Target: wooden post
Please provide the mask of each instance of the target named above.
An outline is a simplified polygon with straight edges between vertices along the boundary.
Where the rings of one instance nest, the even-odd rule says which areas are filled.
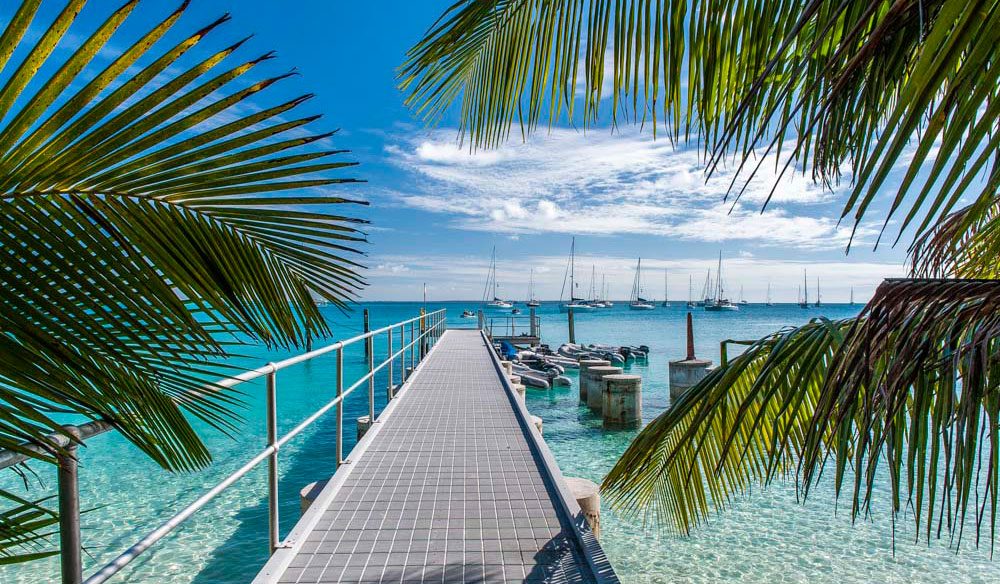
[[[369,313],[368,307],[363,310],[363,332],[367,334],[370,330]],[[370,357],[369,343],[365,343],[364,348],[364,352],[365,362],[368,362]]]
[[[687,312],[687,325],[686,329],[687,337],[687,355],[686,359],[690,361],[695,359],[695,352],[693,332],[693,321],[692,312]]]
[[[568,321],[569,343],[575,343],[575,335],[574,316],[574,312],[573,308],[568,308]]]

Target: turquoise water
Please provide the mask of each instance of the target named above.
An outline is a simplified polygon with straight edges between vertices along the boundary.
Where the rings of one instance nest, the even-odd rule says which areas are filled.
[[[946,540],[915,544],[910,522],[897,524],[895,554],[886,509],[876,501],[875,518],[852,526],[848,512],[837,514],[830,489],[817,491],[805,505],[796,502],[793,486],[779,484],[739,501],[688,537],[634,524],[604,508],[602,543],[624,582],[994,582],[1000,580],[1000,560],[991,562],[988,549],[976,550],[970,543],[957,551]],[[87,572],[103,564],[254,455],[264,445],[263,380],[239,386],[246,398],[240,435],[234,439],[206,430],[205,437],[216,459],[211,468],[196,474],[174,475],[161,471],[115,434],[95,438],[81,455],[81,495],[84,507],[102,506],[83,516]],[[144,583],[236,583],[250,580],[267,557],[266,483],[264,466],[247,476],[124,571],[117,581]],[[576,316],[577,341],[650,345],[652,353],[648,364],[631,370],[644,376],[644,414],[647,422],[668,407],[667,361],[683,355],[684,303],[648,312],[632,312],[621,302],[615,308]],[[545,438],[565,474],[600,480],[636,432],[606,432],[587,408],[578,406],[576,386],[546,391],[528,389],[527,408],[544,419]],[[694,311],[697,355],[718,360],[718,341],[724,338],[754,338],[820,314],[835,318],[853,315],[859,307],[835,305],[804,311],[793,305],[767,307],[750,305],[737,314]],[[298,489],[330,473],[333,467],[334,419],[331,413],[281,451],[282,529],[290,529],[298,515]],[[278,374],[279,425],[285,432],[331,398],[335,391],[333,353]],[[0,582],[39,583],[56,581],[59,573],[56,559],[24,566],[0,568]],[[413,316],[420,306],[415,303],[370,303],[373,328]],[[540,308],[543,339],[554,346],[567,338],[565,318],[552,303]],[[348,398],[345,411],[345,449],[354,444],[354,418],[368,413],[364,388]],[[360,329],[360,310],[348,319],[331,309],[329,315],[339,338],[350,336]],[[53,491],[54,477],[49,468],[40,467],[28,493],[37,497]],[[348,383],[364,368],[360,347],[345,354]],[[286,356],[257,349],[238,362],[249,367]],[[468,303],[427,304],[429,309],[446,306],[454,324]],[[385,376],[378,377],[376,386],[377,410],[385,404]],[[20,489],[18,480],[8,474],[0,479],[5,488]],[[377,340],[376,360],[385,355],[385,338]]]

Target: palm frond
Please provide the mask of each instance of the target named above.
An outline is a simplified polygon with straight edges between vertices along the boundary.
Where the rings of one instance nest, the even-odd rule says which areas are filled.
[[[546,116],[551,125],[563,118],[571,123],[581,101],[584,126],[593,122],[605,103],[614,126],[622,119],[651,125],[655,136],[661,123],[672,139],[697,137],[709,156],[710,173],[733,157],[738,169],[730,189],[737,198],[765,163],[777,159],[779,177],[799,169],[825,185],[837,184],[846,168],[854,185],[842,211],[860,223],[885,185],[897,191],[882,220],[902,215],[899,233],[912,229],[919,235],[952,210],[962,197],[991,201],[1000,187],[1000,108],[995,30],[1000,26],[1000,3],[996,0],[861,0],[789,2],[729,0],[725,2],[573,0],[465,0],[454,3],[408,54],[399,76],[409,104],[429,121],[435,121],[458,99],[461,130],[477,146],[493,147],[506,140],[515,120],[527,136]],[[895,166],[906,167],[899,185],[886,183]]]
[[[55,527],[58,523],[58,515],[44,506],[46,500],[36,501],[27,500],[13,493],[0,489],[0,499],[7,503],[0,513],[0,565],[29,561],[51,556],[57,554],[58,550],[52,549],[49,540],[55,533]]]
[[[203,467],[212,458],[187,418],[192,414],[227,432],[233,430],[240,396],[229,391],[201,391],[206,381],[229,371],[220,363],[233,343],[260,342],[279,347],[299,346],[330,331],[312,296],[320,296],[343,308],[364,284],[357,259],[361,219],[331,210],[359,202],[329,192],[332,186],[356,181],[340,174],[355,163],[341,159],[347,151],[326,146],[333,133],[310,131],[319,116],[297,114],[310,94],[265,108],[253,106],[291,73],[260,77],[255,73],[274,57],[269,53],[232,62],[243,42],[189,58],[229,16],[220,17],[174,43],[167,34],[181,21],[188,2],[152,25],[125,49],[115,49],[116,32],[137,7],[135,0],[125,2],[82,39],[68,57],[56,49],[86,2],[72,0],[48,23],[38,22],[39,1],[24,1],[0,36],[0,253],[4,256],[0,278],[0,447],[17,450],[21,442],[45,443],[45,435],[60,431],[67,414],[107,421],[166,469]],[[41,27],[41,36],[28,44],[30,27]],[[97,58],[114,50],[114,59]]]
[[[981,201],[950,214],[915,241],[911,248],[912,272],[916,277],[950,277],[980,279],[1000,279],[1000,268],[995,260],[1000,252],[1000,199],[995,198],[990,201]]]
[[[822,320],[763,339],[725,366],[719,367],[643,430],[603,482],[614,505],[629,512],[651,514],[685,531],[753,485],[770,483],[775,477],[792,473],[805,498],[824,472],[833,472],[837,495],[849,494],[853,518],[872,512],[873,492],[877,481],[886,481],[892,496],[887,509],[894,517],[909,508],[918,531],[929,539],[944,532],[960,543],[966,523],[974,524],[977,544],[987,535],[992,549],[995,534],[1000,446],[1000,368],[1000,282],[993,280],[904,280],[886,280],[858,318],[830,323]]]

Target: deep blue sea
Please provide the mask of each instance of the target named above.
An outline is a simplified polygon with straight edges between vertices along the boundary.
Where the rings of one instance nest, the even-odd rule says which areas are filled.
[[[1000,582],[1000,558],[991,561],[988,543],[977,550],[968,536],[959,550],[945,540],[916,544],[911,520],[897,523],[894,546],[884,495],[876,504],[873,518],[852,525],[847,509],[837,514],[831,488],[819,488],[805,504],[797,502],[792,484],[778,484],[740,500],[687,537],[622,519],[605,507],[602,518],[602,543],[623,582],[813,582]],[[216,462],[208,469],[193,474],[171,474],[161,470],[116,434],[94,438],[81,455],[81,497],[84,508],[96,508],[83,515],[86,572],[94,571],[248,460],[264,445],[264,383],[259,380],[242,385],[244,404],[240,434],[234,438],[202,428]],[[267,558],[266,468],[263,464],[127,568],[115,581],[142,583],[242,583],[250,580]],[[624,301],[613,308],[575,316],[577,342],[648,345],[652,350],[648,364],[632,366],[631,372],[643,375],[643,412],[647,423],[668,407],[667,361],[684,356],[684,302],[647,312],[629,311]],[[544,419],[544,437],[565,475],[586,477],[599,482],[631,440],[635,431],[603,431],[600,420],[578,404],[575,374],[572,386],[547,391],[528,389],[527,408]],[[720,339],[752,339],[820,315],[837,318],[855,315],[859,306],[832,305],[804,310],[795,305],[750,305],[735,313],[710,313],[694,309],[697,356],[718,360]],[[299,514],[298,490],[309,482],[328,477],[334,469],[334,419],[333,411],[281,451],[282,531],[290,530]],[[335,395],[334,353],[280,372],[277,383],[280,429],[286,432]],[[338,339],[355,335],[361,328],[361,308],[370,308],[373,329],[417,314],[420,303],[368,303],[346,317],[333,308],[326,309]],[[58,560],[52,559],[27,565],[0,567],[0,583],[45,583],[58,581]],[[555,346],[567,339],[566,318],[552,302],[540,308],[543,341]],[[345,418],[345,449],[354,445],[354,418],[368,412],[364,387],[347,399]],[[54,491],[53,469],[35,464],[38,474],[26,494],[35,498]],[[289,355],[251,347],[234,363],[251,368]],[[458,318],[464,308],[476,309],[475,302],[427,303],[428,310],[447,307],[450,322],[468,326],[475,322]],[[365,370],[360,345],[345,353],[347,385]],[[381,374],[376,383],[376,409],[384,406],[386,378]],[[0,475],[2,487],[24,491],[16,476]],[[384,336],[376,344],[376,362],[386,355]]]

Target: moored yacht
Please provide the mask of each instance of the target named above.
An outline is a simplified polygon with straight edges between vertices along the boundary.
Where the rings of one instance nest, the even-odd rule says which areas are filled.
[[[641,258],[639,258],[637,264],[631,297],[630,299],[629,308],[632,310],[651,310],[655,309],[655,304],[642,297],[641,278]]]

